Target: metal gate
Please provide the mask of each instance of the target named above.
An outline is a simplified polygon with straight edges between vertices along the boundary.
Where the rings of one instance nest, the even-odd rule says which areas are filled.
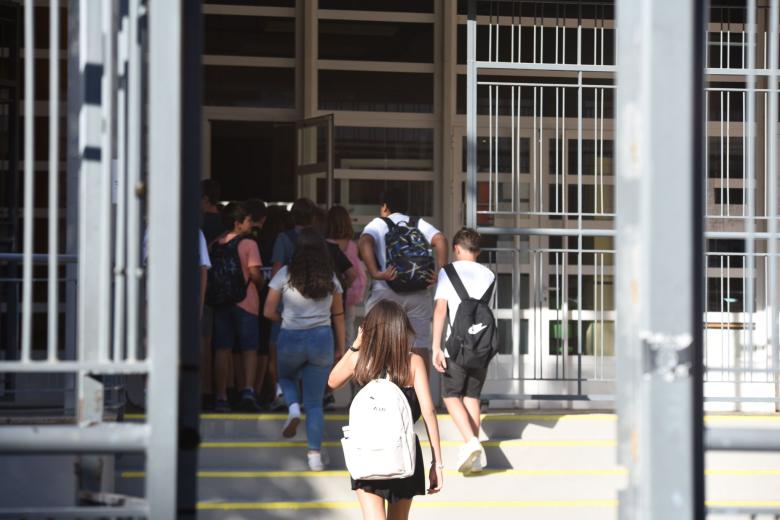
[[[96,454],[141,453],[146,459],[146,493],[144,498],[108,496],[93,489],[76,497],[72,506],[45,509],[34,503],[19,509],[0,509],[1,517],[70,517],[175,518],[195,517],[195,455],[197,447],[198,346],[197,311],[197,242],[200,118],[200,2],[159,0],[114,2],[70,1],[66,5],[54,0],[48,2],[49,29],[36,15],[45,11],[30,0],[24,3],[24,56],[35,56],[36,33],[43,32],[49,43],[48,98],[36,97],[36,59],[24,60],[24,145],[21,217],[23,228],[22,251],[3,254],[1,261],[21,264],[20,313],[5,318],[20,322],[20,346],[17,356],[0,360],[0,374],[19,380],[35,374],[63,374],[65,381],[75,381],[75,415],[72,422],[56,425],[21,425],[0,427],[0,452],[7,454]],[[133,374],[146,377],[148,400],[146,423],[109,422],[103,412],[104,387],[112,377],[121,379]],[[60,103],[61,7],[67,7],[68,106]],[[39,113],[49,117],[46,169],[37,166],[35,120]],[[61,226],[60,186],[65,186],[69,215]],[[47,207],[41,209],[36,185],[48,186]],[[68,149],[60,147],[61,121],[67,121]],[[60,308],[65,307],[66,339],[59,334]],[[60,157],[67,157],[67,176],[65,180]],[[72,282],[61,295],[63,275]],[[47,493],[45,482],[40,484],[41,497]],[[3,310],[14,310],[16,299]],[[84,500],[100,506],[81,506]],[[5,345],[6,355],[16,347]]]
[[[614,245],[614,206],[613,133],[615,56],[614,7],[611,2],[470,1],[467,31],[467,175],[466,206],[467,224],[497,239],[497,248],[489,251],[489,261],[499,274],[497,313],[502,334],[502,353],[492,368],[485,392],[491,396],[521,399],[606,400],[613,394],[615,313],[613,283]]]

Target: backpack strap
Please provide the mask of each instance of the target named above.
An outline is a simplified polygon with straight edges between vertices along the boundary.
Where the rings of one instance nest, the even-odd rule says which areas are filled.
[[[495,276],[494,279],[491,283],[487,290],[485,292],[480,300],[482,302],[486,304],[489,304],[492,297],[496,281],[496,280]]]
[[[408,221],[407,224],[408,227],[414,227],[414,228],[418,227],[418,222],[419,224],[420,217],[412,216],[410,216]]]
[[[469,295],[452,263],[444,265],[444,269],[452,285],[461,301],[466,301],[464,300],[470,299],[470,295]],[[489,290],[492,290],[492,284]]]
[[[392,230],[393,228],[397,226],[397,225],[393,220],[388,217],[381,217],[381,219],[385,222],[388,227],[388,230]]]

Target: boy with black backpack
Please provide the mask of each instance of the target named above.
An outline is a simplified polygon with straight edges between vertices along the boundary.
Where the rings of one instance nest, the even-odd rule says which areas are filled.
[[[408,199],[407,192],[400,190],[388,190],[380,195],[380,217],[374,219],[363,229],[359,241],[359,253],[372,280],[371,291],[365,306],[366,314],[380,301],[386,299],[398,303],[405,311],[414,330],[415,337],[412,349],[425,360],[426,368],[430,369],[431,341],[430,328],[433,306],[429,288],[435,284],[437,277],[437,267],[443,266],[447,260],[447,242],[445,236],[435,227],[423,219],[406,214]]]
[[[213,342],[216,353],[215,358],[216,398],[214,410],[221,413],[230,411],[227,395],[227,383],[230,372],[230,363],[233,349],[240,351],[243,364],[245,388],[241,391],[241,407],[247,411],[259,411],[253,386],[256,378],[257,360],[259,341],[259,289],[265,284],[261,272],[262,263],[257,244],[249,235],[253,225],[251,214],[243,203],[231,203],[223,211],[224,221],[229,231],[215,239],[210,250],[212,266],[208,274],[206,302],[214,308],[214,325]]]
[[[443,396],[446,408],[461,434],[465,444],[459,449],[458,470],[465,473],[481,471],[484,465],[484,451],[478,437],[480,429],[480,396],[490,361],[497,352],[497,333],[495,320],[490,306],[496,278],[491,270],[476,262],[480,252],[480,235],[473,229],[463,228],[453,236],[453,249],[455,261],[445,266],[440,272],[437,286],[433,319],[433,365],[443,376]],[[446,338],[442,349],[442,333],[446,321],[447,327]]]

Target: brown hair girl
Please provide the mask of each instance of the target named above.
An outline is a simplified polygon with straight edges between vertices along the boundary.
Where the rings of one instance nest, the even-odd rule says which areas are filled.
[[[402,387],[408,384],[410,373],[409,353],[411,352],[411,341],[413,330],[405,312],[397,303],[389,300],[382,300],[375,305],[365,318],[362,327],[362,340],[359,348],[360,354],[355,367],[355,378],[359,385],[364,385],[374,379],[379,378],[385,369],[393,382]]]

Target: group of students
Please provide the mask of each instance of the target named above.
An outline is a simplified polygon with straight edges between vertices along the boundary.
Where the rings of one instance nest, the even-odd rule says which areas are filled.
[[[480,235],[472,229],[463,228],[452,237],[454,262],[448,264],[447,238],[428,221],[406,215],[405,196],[389,192],[380,195],[380,215],[363,228],[357,246],[352,240],[352,222],[344,208],[332,207],[324,217],[310,200],[298,199],[290,209],[293,227],[271,229],[277,236],[268,238],[268,210],[255,202],[228,205],[222,212],[227,229],[206,240],[212,260],[208,278],[206,302],[213,316],[213,345],[215,349],[216,411],[228,411],[227,383],[231,375],[230,361],[238,351],[244,368],[235,376],[244,409],[256,409],[260,367],[277,379],[288,413],[281,432],[286,439],[295,436],[304,410],[306,414],[307,458],[311,471],[322,471],[326,465],[321,450],[324,426],[323,402],[327,393],[351,382],[360,389],[353,401],[343,443],[347,465],[365,518],[407,518],[413,496],[426,494],[425,475],[420,444],[410,427],[422,416],[431,446],[428,494],[442,490],[443,466],[436,413],[427,379],[431,365],[442,374],[444,403],[463,438],[456,468],[465,473],[481,471],[486,459],[480,440],[480,395],[489,363],[497,348],[495,321],[489,308],[495,282],[494,273],[476,261],[480,253]],[[218,300],[231,290],[211,286],[225,285],[227,257],[240,263],[236,295]],[[352,307],[363,299],[367,275],[371,282],[361,325],[355,331]],[[271,250],[269,277],[262,276],[262,247]],[[213,202],[204,186],[204,214],[214,213],[205,203]],[[271,324],[266,339],[260,337],[262,319]],[[260,229],[259,240],[246,240],[254,229]]]

